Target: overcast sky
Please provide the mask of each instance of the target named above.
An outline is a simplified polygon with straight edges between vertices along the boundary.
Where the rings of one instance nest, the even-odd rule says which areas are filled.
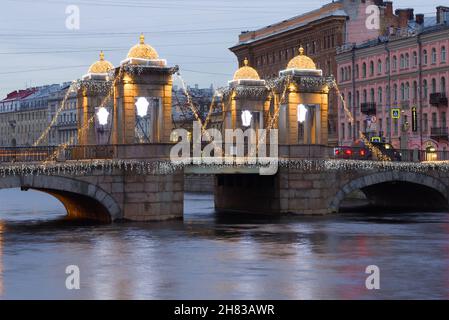
[[[182,74],[188,84],[198,84],[203,87],[211,85],[222,86],[232,77],[237,65],[235,56],[227,49],[237,42],[240,31],[252,29],[268,25],[317,8],[330,1],[279,0],[113,0],[0,0],[0,98],[4,97],[6,93],[20,88],[62,82],[80,78],[87,70],[90,64],[97,59],[99,50],[104,50],[107,59],[117,66],[125,57],[130,47],[138,42],[140,31],[145,33],[147,43],[151,44],[170,65],[180,64]],[[438,4],[444,4],[442,0],[401,0],[394,2],[395,7],[415,7],[415,13],[434,14],[435,8]],[[67,30],[66,25],[66,9],[67,5],[77,5],[80,9],[80,30]]]

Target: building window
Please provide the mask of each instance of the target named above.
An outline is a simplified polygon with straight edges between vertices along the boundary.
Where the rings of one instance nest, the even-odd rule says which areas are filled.
[[[441,49],[441,63],[445,63],[446,61],[446,48],[444,45]]]
[[[374,88],[371,88],[370,91],[370,101],[374,103],[375,101],[375,92]]]
[[[437,115],[436,113],[432,113],[432,127],[435,128],[437,127]]]
[[[415,102],[418,98],[418,92],[417,83],[418,82],[414,81],[413,86],[413,98]]]
[[[446,93],[446,81],[445,77],[442,77],[441,80],[440,85],[441,91],[440,89],[441,93]]]
[[[357,80],[359,77],[359,66],[358,63],[355,67],[355,76]]]
[[[424,114],[423,115],[423,132],[427,133],[428,131],[428,114],[426,113]]]
[[[405,58],[405,68],[409,68],[410,62],[410,58],[408,53],[406,53]]]
[[[437,88],[436,79],[434,79],[436,78],[432,79],[432,86],[431,90],[433,90],[430,92],[435,93],[437,92]]]
[[[398,85],[396,84],[394,84],[393,89],[393,97],[395,102],[399,101],[398,100]]]
[[[366,78],[367,74],[367,67],[366,63],[363,63],[362,68],[362,77],[365,78]]]
[[[392,68],[394,72],[395,71],[397,70],[397,57],[395,56],[393,56],[393,64]]]
[[[387,117],[386,120],[386,124],[387,136],[390,136],[391,132],[391,122],[389,117]]]
[[[368,90],[364,89],[363,94],[363,102],[366,103],[367,103],[367,91]]]
[[[343,123],[341,123],[341,136],[344,141],[345,138],[345,124]]]
[[[402,101],[405,100],[405,86],[403,82],[401,85],[401,99]]]
[[[348,138],[351,139],[352,139],[352,125],[349,121],[348,126]]]
[[[386,59],[385,65],[386,72],[387,74],[390,70],[390,60],[388,56]]]
[[[404,69],[405,67],[405,59],[403,54],[401,54],[400,59],[400,69]]]
[[[378,74],[381,74],[382,72],[382,62],[379,58],[378,63]]]
[[[423,95],[426,100],[428,96],[428,83],[426,79],[424,80],[423,81]]]
[[[374,74],[374,63],[372,60],[370,63],[370,76],[373,76]]]
[[[383,92],[382,87],[379,87],[378,90],[378,101],[379,105],[382,105],[383,99]]]
[[[437,62],[437,52],[436,48],[434,48],[432,49],[431,62],[432,64],[436,64]]]
[[[409,101],[410,97],[410,85],[408,81],[405,86],[405,100],[408,101]]]
[[[352,101],[352,94],[350,91],[348,94],[348,108],[352,111],[353,104]]]
[[[418,65],[418,56],[416,51],[414,51],[413,54],[413,67],[417,67]]]
[[[428,54],[427,50],[424,50],[423,53],[423,65],[427,65],[428,63]]]

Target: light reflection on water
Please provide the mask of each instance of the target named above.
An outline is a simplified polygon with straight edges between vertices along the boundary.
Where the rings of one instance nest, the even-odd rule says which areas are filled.
[[[64,208],[47,196],[30,192],[25,195],[16,190],[2,190],[0,196],[0,298],[112,299],[310,299],[449,298],[449,215],[442,213],[373,215],[365,213],[316,218],[292,217],[275,218],[235,215],[218,215],[213,212],[213,196],[187,193],[185,221],[99,225],[72,223],[63,220]],[[381,291],[374,292],[365,290],[365,267],[373,263],[381,268]],[[81,290],[69,291],[65,289],[65,267],[72,264],[79,265],[81,272]]]

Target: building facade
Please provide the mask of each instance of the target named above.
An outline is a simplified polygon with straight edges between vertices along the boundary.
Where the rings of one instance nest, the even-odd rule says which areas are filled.
[[[12,147],[19,146],[25,147],[32,146],[38,142],[38,145],[48,145],[48,138],[40,139],[42,134],[45,130],[49,123],[48,118],[48,103],[50,95],[59,90],[59,85],[47,85],[39,87],[16,91],[8,94],[6,98],[0,102],[0,129],[1,135],[0,142],[2,146],[8,146]]]
[[[350,122],[350,117],[345,109],[342,100],[338,109],[339,117],[339,144],[350,145],[357,141],[360,131],[372,139],[382,140],[391,143],[395,148],[402,149],[433,150],[445,151],[449,148],[448,137],[448,103],[447,98],[449,75],[449,14],[449,7],[438,7],[436,17],[425,17],[421,14],[414,16],[413,9],[409,9],[407,16],[407,32],[395,32],[384,38],[358,45],[347,46],[340,48],[337,58],[338,68],[338,84],[347,107],[355,120]]]
[[[323,70],[324,76],[336,75],[337,71],[336,54],[336,48],[352,42],[358,43],[377,38],[384,35],[391,30],[399,27],[399,16],[393,14],[391,2],[364,0],[341,0],[330,3],[318,9],[266,27],[258,30],[244,32],[240,34],[238,44],[229,49],[238,57],[239,66],[243,66],[243,61],[247,58],[249,62],[258,72],[263,80],[276,77],[279,71],[284,69],[292,58],[297,55],[299,47],[303,46],[306,54],[316,62],[318,68]],[[338,96],[332,91],[329,97],[329,141],[332,145],[337,143],[337,114]],[[366,29],[367,11],[369,5],[375,6],[378,10],[380,28],[372,29]]]
[[[78,140],[77,134],[78,130],[77,109],[77,95],[75,90],[71,89],[71,83],[63,83],[57,91],[52,93],[49,98],[47,123],[51,126],[48,136],[49,145],[55,145],[66,144],[73,145],[77,144]],[[56,113],[57,117],[55,118]],[[66,91],[70,90],[70,92]]]

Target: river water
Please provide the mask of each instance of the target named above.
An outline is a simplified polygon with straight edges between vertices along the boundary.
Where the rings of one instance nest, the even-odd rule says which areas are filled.
[[[32,191],[24,192],[12,189],[0,191],[0,299],[32,298],[39,299],[316,299],[396,299],[400,298],[449,299],[449,214],[443,213],[355,213],[313,218],[295,217],[270,218],[265,216],[220,215],[213,213],[213,195],[189,194],[185,197],[185,220],[160,223],[121,223],[109,225],[82,224],[64,221],[65,210],[57,201],[47,195]],[[368,291],[365,285],[365,268],[374,264],[380,268],[380,290]],[[67,290],[65,269],[71,264],[80,268],[81,290]]]

